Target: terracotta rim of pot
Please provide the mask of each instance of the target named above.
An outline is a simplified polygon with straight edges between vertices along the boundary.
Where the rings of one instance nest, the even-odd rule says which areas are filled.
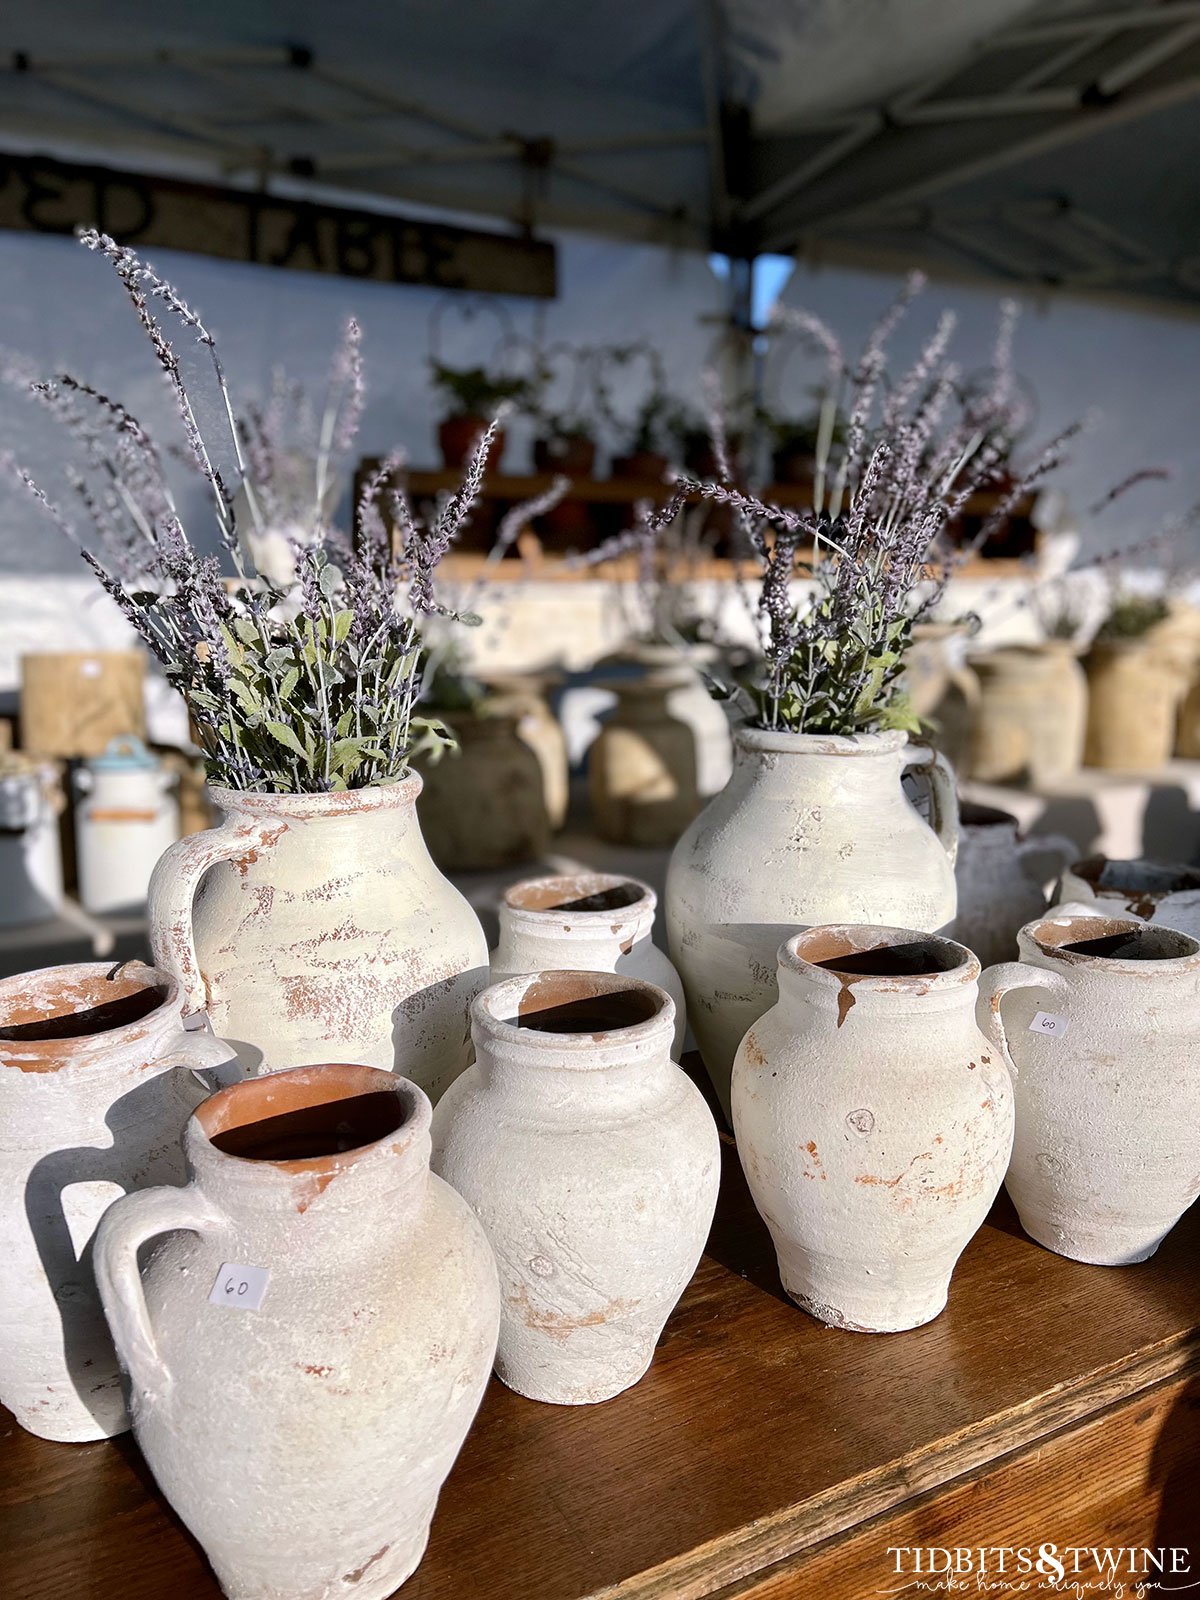
[[[477,1045],[486,1040],[494,1049],[547,1054],[547,1065],[594,1070],[612,1066],[617,1059],[630,1059],[668,1045],[674,1036],[675,1005],[668,993],[653,983],[618,974],[564,968],[502,979],[479,994],[472,1005],[472,1031]]]
[[[779,966],[833,992],[852,986],[869,994],[916,993],[957,990],[978,980],[982,965],[969,948],[940,934],[884,925],[862,924],[831,924],[805,929],[783,942],[778,953]],[[887,960],[888,951],[898,952],[894,962]]]
[[[178,986],[168,974],[141,962],[114,963],[107,961],[49,967],[0,980],[0,1064],[24,1071],[53,1072],[81,1056],[132,1045],[154,1033],[178,997]],[[80,1032],[69,1032],[71,1017],[86,1023]]]
[[[1200,891],[1200,868],[1156,858],[1110,858],[1102,854],[1095,854],[1071,863],[1066,870],[1089,886],[1096,893],[1108,891],[1117,896],[1135,898],[1141,902],[1156,905],[1169,895],[1191,891]],[[1140,916],[1148,915],[1143,912],[1134,912]]]
[[[511,918],[527,926],[542,928],[550,921],[582,930],[595,927],[614,934],[643,914],[654,914],[658,897],[648,884],[627,875],[592,872],[549,875],[523,880],[507,887],[502,898]],[[612,896],[608,904],[587,906],[575,903],[602,896]]]
[[[853,757],[863,757],[895,753],[909,743],[909,734],[898,730],[849,736],[809,734],[780,730],[769,730],[741,725],[733,729],[734,744],[744,749],[757,752],[778,753],[826,754]]]
[[[384,1069],[353,1063],[326,1063],[303,1066],[240,1081],[213,1094],[198,1107],[191,1120],[204,1146],[220,1161],[235,1163],[238,1169],[267,1169],[286,1174],[335,1175],[382,1148],[401,1153],[430,1130],[432,1111],[428,1097],[412,1082]],[[348,1126],[353,1140],[344,1149],[313,1155],[277,1156],[229,1151],[216,1142],[243,1129],[258,1129],[265,1140],[272,1136],[271,1121],[305,1112],[318,1113],[328,1107],[327,1117],[314,1116],[312,1138],[328,1139],[337,1128],[336,1113],[342,1110],[341,1126]],[[380,1095],[390,1096],[395,1108],[380,1105]]]
[[[423,785],[421,775],[409,770],[393,783],[375,785],[357,789],[319,793],[295,793],[246,791],[208,784],[208,793],[214,805],[224,812],[248,812],[253,814],[300,819],[353,815],[388,809],[405,809],[414,807]]]
[[[1115,975],[1148,977],[1156,973],[1200,970],[1200,942],[1188,935],[1161,925],[1106,914],[1098,908],[1095,914],[1069,912],[1056,916],[1051,913],[1028,924],[1020,930],[1019,942],[1029,944],[1051,961],[1074,966],[1089,966]],[[1146,949],[1146,958],[1137,958],[1104,952],[1064,949],[1065,945],[1111,938],[1132,941]]]

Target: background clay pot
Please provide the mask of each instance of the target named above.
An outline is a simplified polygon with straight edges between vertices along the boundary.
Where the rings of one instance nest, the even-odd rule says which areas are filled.
[[[980,781],[1003,783],[1026,777],[1037,787],[1049,786],[1076,773],[1082,763],[1087,719],[1088,683],[1070,642],[1053,640],[1036,645],[1006,647],[971,659],[969,665],[979,680],[980,694],[973,723],[969,761],[970,776]]]
[[[394,785],[330,794],[268,795],[213,789],[213,800],[226,816],[222,827],[184,838],[163,856],[152,878],[149,901],[150,932],[157,963],[181,982],[186,1011],[207,1010],[216,1031],[235,1045],[248,1072],[270,1071],[340,1056],[399,1071],[435,1097],[467,1063],[466,1017],[470,1002],[486,978],[487,952],[482,927],[465,899],[433,865],[416,817],[421,777],[410,775]]]
[[[668,957],[654,945],[652,935],[658,898],[650,886],[635,879],[601,873],[583,873],[530,879],[508,887],[499,906],[499,939],[491,959],[491,981],[523,973],[553,970],[582,970],[614,973],[656,984],[669,994],[676,1008],[672,1056],[678,1060],[686,1032],[686,1015],[682,984]]]
[[[517,716],[517,735],[532,749],[542,769],[546,811],[550,826],[555,831],[561,829],[566,821],[569,799],[569,759],[564,733],[546,697],[547,686],[556,680],[530,675],[487,676],[488,704],[493,711]]]
[[[445,469],[459,472],[465,465],[480,435],[485,432],[492,419],[460,415],[446,418],[438,425],[438,441]],[[495,435],[488,462],[491,472],[499,471],[507,439],[503,428]]]
[[[973,724],[981,692],[978,678],[971,668],[954,655],[955,648],[967,630],[952,624],[921,623],[914,626],[912,643],[906,655],[903,685],[917,716],[930,725],[930,742],[943,752],[955,768],[965,767],[968,759]]]
[[[1007,1185],[1027,1234],[1058,1254],[1089,1263],[1117,1265],[1146,1260],[1200,1192],[1200,1072],[1195,1045],[1200,1023],[1200,943],[1181,933],[1101,914],[1089,915],[1067,910],[1029,924],[1020,934],[1021,961],[989,968],[980,981],[980,1023],[1013,1066],[1017,1129]]]
[[[610,470],[612,478],[663,482],[670,467],[668,458],[656,450],[641,449],[613,457]]]
[[[106,1215],[96,1243],[96,1274],[119,1352],[130,1377],[135,1435],[160,1488],[205,1551],[227,1596],[321,1600],[340,1592],[372,1600],[391,1595],[420,1562],[439,1491],[479,1404],[493,1360],[499,1309],[494,1260],[478,1224],[463,1201],[429,1171],[430,1102],[414,1085],[368,1066],[312,1066],[235,1085],[208,1100],[186,1126],[187,1187],[150,1189],[119,1202]],[[140,1280],[136,1255],[142,1243],[165,1233]]]
[[[227,1063],[232,1052],[206,1031],[184,1032],[180,989],[166,974],[136,962],[115,969],[107,962],[44,969],[0,981],[0,1250],[3,1254],[3,1312],[0,1316],[0,1398],[24,1428],[46,1439],[81,1441],[111,1437],[129,1428],[114,1352],[92,1275],[92,1237],[106,1206],[129,1189],[182,1176],[178,1131],[206,1091],[189,1070]]]
[[[906,734],[893,732],[842,739],[744,728],[735,731],[735,759],[731,781],[690,826],[672,854],[667,880],[666,903],[669,950],[687,993],[689,1020],[722,1105],[728,1114],[730,1073],[734,1056],[748,1028],[776,1001],[777,952],[782,941],[800,928],[835,921],[869,921],[936,931],[952,927],[956,904],[957,803],[953,775],[944,757],[908,743]],[[935,827],[928,825],[905,794],[901,778],[909,769],[920,769],[930,779]]]
[[[970,949],[984,966],[1014,957],[1019,929],[1046,910],[1047,896],[1041,882],[1027,873],[1026,863],[1057,861],[1060,865],[1076,856],[1075,841],[1056,835],[1019,838],[1017,818],[999,809],[963,802],[960,806],[960,836],[955,868],[958,892],[955,932],[958,942]]]
[[[424,787],[419,806],[422,830],[434,861],[446,871],[480,870],[538,861],[549,848],[552,831],[542,762],[520,730],[523,717],[498,702],[477,712],[446,712],[441,715],[458,742],[459,750],[444,752],[436,762],[422,762],[420,769]]]
[[[434,1122],[434,1166],[473,1206],[497,1254],[503,1303],[496,1372],[508,1386],[529,1397],[563,1405],[603,1401],[636,1383],[649,1366],[663,1326],[698,1264],[715,1208],[721,1155],[714,1120],[696,1087],[669,1058],[674,1022],[670,998],[655,986],[613,974],[557,972],[509,978],[485,991],[472,1009],[476,1063],[439,1105]]]
[[[1085,756],[1088,766],[1118,771],[1154,771],[1166,763],[1174,751],[1178,709],[1188,688],[1188,667],[1150,635],[1143,639],[1093,643],[1086,660],[1089,702]]]
[[[774,1239],[784,1288],[797,1303],[823,1322],[861,1332],[892,1332],[926,1323],[942,1311],[957,1258],[984,1220],[1004,1178],[1013,1136],[1013,1107],[1006,1068],[975,1025],[978,961],[963,945],[910,930],[873,926],[826,926],[798,934],[779,950],[779,1000],[747,1033],[733,1066],[732,1105],[737,1144],[752,1196]]]
[[[588,478],[593,475],[597,448],[594,440],[584,435],[555,435],[536,438],[533,444],[533,461],[536,472],[547,474],[564,474],[573,478]]]
[[[1098,912],[1119,917],[1127,913],[1144,921],[1157,923],[1200,938],[1200,869],[1177,863],[1148,860],[1112,860],[1099,854],[1076,862],[1063,873],[1056,898],[1059,903],[1095,904]]]

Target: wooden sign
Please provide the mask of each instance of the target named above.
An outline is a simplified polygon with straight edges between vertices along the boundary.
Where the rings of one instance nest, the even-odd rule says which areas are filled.
[[[550,242],[285,198],[265,193],[24,156],[0,155],[0,228],[70,235],[78,227],[92,226],[135,248],[170,248],[268,266],[440,288],[552,298],[556,292],[556,250]]]

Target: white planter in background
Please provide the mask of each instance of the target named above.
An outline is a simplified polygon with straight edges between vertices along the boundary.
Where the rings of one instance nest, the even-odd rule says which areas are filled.
[[[438,1495],[482,1397],[492,1363],[499,1311],[493,1255],[467,1205],[429,1171],[429,1101],[414,1085],[373,1068],[336,1065],[306,1068],[240,1083],[209,1099],[186,1125],[185,1146],[191,1179],[186,1187],[147,1190],[116,1204],[105,1217],[96,1245],[96,1274],[122,1362],[130,1374],[135,1437],[161,1489],[201,1545],[231,1600],[326,1600],[335,1594],[382,1600],[409,1576],[422,1557]],[[138,1246],[163,1234],[143,1278],[138,1274]]]
[[[669,950],[687,994],[689,1022],[727,1115],[732,1061],[746,1030],[775,1002],[777,953],[781,943],[801,927],[830,922],[873,922],[928,931],[951,930],[957,905],[953,862],[957,843],[957,805],[953,773],[942,756],[909,744],[902,732],[839,738],[741,728],[736,733],[733,777],[683,834],[672,855],[665,892]],[[912,768],[921,768],[930,778],[936,833],[910,802],[900,780]]]
[[[155,864],[179,836],[179,807],[174,792],[175,778],[147,750],[138,738],[113,739],[104,755],[88,761],[75,773],[75,784],[80,793],[75,816],[79,898],[86,911],[102,913],[144,904]]]
[[[1119,918],[1128,915],[1200,938],[1200,869],[1182,864],[1145,859],[1115,860],[1100,855],[1075,861],[1063,873],[1056,897],[1056,904],[1094,905],[1098,913]]]
[[[980,1023],[1013,1065],[1017,1131],[1007,1185],[1026,1233],[1058,1254],[1089,1263],[1119,1265],[1147,1259],[1200,1192],[1200,1064],[1195,1043],[1200,1029],[1200,943],[1183,933],[1072,907],[1032,923],[1020,932],[1021,961],[990,967],[980,981]]]
[[[1058,835],[1020,837],[1017,818],[1001,810],[968,802],[961,805],[959,845],[955,866],[958,898],[954,937],[976,955],[983,967],[1015,955],[1018,930],[1045,910],[1048,898],[1042,885],[1027,874],[1025,862],[1032,858],[1056,858],[1063,863],[1072,860],[1078,851],[1074,841]]]
[[[180,1128],[206,1091],[187,1068],[215,1067],[232,1053],[208,1032],[183,1032],[179,988],[164,974],[134,962],[114,970],[107,962],[44,969],[0,981],[0,1281],[0,1398],[26,1430],[52,1440],[96,1440],[128,1429],[115,1355],[96,1291],[91,1258],[91,1238],[106,1207],[128,1190],[181,1176]]]
[[[0,777],[0,927],[30,926],[58,917],[63,899],[63,881],[59,817],[64,804],[55,763],[34,764],[19,757],[7,756]]]
[[[435,1099],[469,1061],[468,1007],[487,977],[487,944],[474,910],[431,861],[414,811],[422,780],[413,774],[392,785],[328,794],[253,794],[214,788],[213,800],[226,817],[220,827],[185,837],[164,856],[152,878],[149,906],[151,942],[158,964],[179,978],[189,1010],[207,1010],[215,1030],[235,1044],[248,1073],[340,1059],[388,1068],[410,1078]]]
[[[434,1167],[471,1203],[497,1253],[503,1305],[496,1373],[509,1387],[530,1398],[562,1404],[585,1404],[609,1399],[638,1381],[648,1368],[665,1322],[697,1267],[716,1204],[721,1152],[713,1118],[696,1087],[670,1059],[674,1007],[662,989],[624,976],[574,971],[522,976],[501,981],[479,997],[472,1010],[476,1063],[447,1091],[434,1116]]]
[[[491,958],[490,981],[523,973],[568,969],[615,973],[656,984],[669,994],[676,1008],[673,1053],[678,1060],[687,1026],[682,984],[668,957],[655,946],[652,938],[657,898],[650,886],[632,878],[600,873],[579,873],[574,875],[529,879],[507,888],[499,906],[499,939]]]
[[[732,1105],[737,1144],[751,1194],[773,1237],[784,1288],[799,1305],[824,1322],[856,1331],[889,1332],[921,1325],[943,1310],[956,1260],[985,1219],[1004,1178],[1013,1136],[1013,1107],[1007,1069],[975,1024],[978,962],[964,946],[918,932],[878,926],[825,926],[792,937],[779,952],[779,999],[748,1031],[733,1066]]]

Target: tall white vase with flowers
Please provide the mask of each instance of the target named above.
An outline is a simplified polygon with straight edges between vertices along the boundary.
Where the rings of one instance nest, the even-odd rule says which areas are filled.
[[[298,511],[277,405],[237,420],[212,336],[198,315],[144,262],[106,236],[89,231],[82,242],[112,263],[174,393],[193,466],[210,488],[221,555],[201,555],[184,530],[158,447],[126,408],[65,375],[31,389],[84,445],[74,482],[92,523],[82,554],[187,701],[222,824],[172,846],[156,868],[150,890],[151,940],[157,965],[180,983],[186,1012],[205,1011],[251,1073],[335,1060],[397,1069],[435,1097],[468,1063],[467,1011],[487,975],[486,941],[473,910],[434,866],[421,835],[414,806],[422,784],[410,767],[417,748],[446,739],[442,726],[414,711],[422,670],[422,622],[446,611],[434,593],[434,571],[477,500],[498,420],[478,437],[462,484],[427,526],[416,519],[396,481],[399,458],[388,458],[361,491],[354,539],[336,533],[325,517],[335,465],[348,456],[365,400],[359,330],[349,322],[315,437],[310,507]],[[163,321],[182,326],[208,356],[223,428],[220,443],[205,436]],[[51,498],[27,476],[29,485],[69,534],[75,531]],[[379,509],[382,495],[390,498],[391,531]]]

